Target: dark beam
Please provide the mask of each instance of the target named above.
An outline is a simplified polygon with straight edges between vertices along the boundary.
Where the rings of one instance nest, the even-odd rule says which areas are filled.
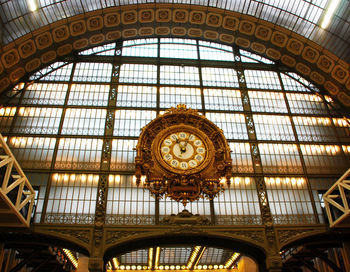
[[[313,265],[312,263],[304,259],[303,257],[296,254],[292,254],[293,257],[300,260],[305,266],[313,272],[319,272]]]
[[[20,270],[22,268],[34,257],[39,253],[40,253],[41,250],[39,249],[35,250],[29,255],[29,256],[24,259],[8,272],[16,272]]]
[[[325,262],[330,268],[334,270],[334,272],[342,272],[343,270],[339,268],[336,264],[327,257],[327,254],[320,251],[316,249],[310,249],[314,254]]]
[[[51,260],[48,258],[42,262],[38,265],[32,270],[30,271],[32,272],[39,271],[39,269],[45,265],[47,264],[45,263],[47,263]]]
[[[241,63],[228,61],[202,60],[201,61],[201,66],[204,67],[234,68],[235,69],[244,67],[244,69],[274,70],[276,71],[287,72],[292,70],[282,67],[278,67],[274,64],[256,63]],[[143,57],[135,57],[125,56],[120,59],[120,63],[144,64],[163,65],[173,65],[194,66],[198,66],[198,64],[193,62],[199,59],[181,59],[165,58]],[[96,62],[112,63],[116,60],[114,56],[85,55],[79,55],[77,56],[68,56],[63,59],[64,62]]]

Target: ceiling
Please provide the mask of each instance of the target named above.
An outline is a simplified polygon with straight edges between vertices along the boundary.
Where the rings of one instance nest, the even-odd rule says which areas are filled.
[[[129,252],[112,258],[107,264],[107,271],[116,270],[152,270],[156,269],[163,270],[185,270],[192,269],[205,270],[230,269],[236,265],[240,257],[240,254],[228,249],[200,246],[164,246],[160,247],[157,247],[141,249]]]
[[[210,7],[216,7],[249,15],[259,18],[284,27],[301,35],[315,42],[333,53],[347,62],[350,62],[350,1],[346,0],[342,0],[329,27],[325,30],[320,28],[320,22],[324,14],[325,7],[327,7],[328,0],[299,0],[291,1],[269,0],[176,0],[169,1],[160,0],[90,0],[88,6],[84,0],[34,0],[37,4],[38,8],[35,12],[30,11],[26,0],[1,0],[0,7],[0,22],[2,26],[0,32],[2,44],[5,45],[41,27],[62,19],[92,11],[115,6],[120,6],[132,4],[159,3],[178,3],[198,5]]]

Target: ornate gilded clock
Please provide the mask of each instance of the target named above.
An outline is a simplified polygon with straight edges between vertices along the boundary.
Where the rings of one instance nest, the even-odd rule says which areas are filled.
[[[143,186],[149,189],[154,196],[160,197],[164,194],[177,201],[181,201],[185,206],[187,202],[196,200],[204,195],[211,199],[221,191],[223,191],[222,180],[229,182],[231,175],[232,162],[230,155],[230,150],[222,131],[214,124],[196,111],[191,109],[187,109],[185,105],[180,105],[176,108],[172,108],[152,121],[144,127],[140,136],[137,147],[137,155],[135,159],[136,165],[136,177],[138,185],[143,181]]]

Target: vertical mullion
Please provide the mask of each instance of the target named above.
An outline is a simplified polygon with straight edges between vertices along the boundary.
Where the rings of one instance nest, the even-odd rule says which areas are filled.
[[[235,58],[238,64],[237,73],[239,88],[241,92],[241,96],[245,118],[247,131],[249,139],[250,146],[253,165],[255,176],[256,188],[258,196],[260,208],[260,212],[262,220],[264,224],[269,223],[273,223],[272,216],[269,205],[267,190],[265,182],[262,176],[263,174],[261,162],[261,157],[258,144],[256,141],[256,132],[251,112],[251,108],[246,81],[244,73],[243,65],[242,65],[240,53],[238,48],[234,48],[234,52]]]
[[[198,65],[199,79],[199,86],[200,90],[201,100],[203,114],[205,117],[206,111],[204,95],[203,79],[202,72],[202,68],[200,54],[199,44],[198,40],[196,40],[196,44],[197,58]]]

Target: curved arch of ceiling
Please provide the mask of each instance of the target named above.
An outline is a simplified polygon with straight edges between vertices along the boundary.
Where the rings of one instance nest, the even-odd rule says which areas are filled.
[[[265,259],[269,254],[269,248],[261,242],[248,237],[244,237],[237,235],[234,231],[229,234],[221,235],[217,233],[205,232],[205,234],[198,232],[197,234],[195,231],[179,233],[160,232],[157,233],[153,232],[138,234],[128,237],[117,242],[113,240],[110,244],[108,244],[105,250],[103,259],[106,262],[115,256],[131,251],[139,249],[157,246],[194,245],[201,245],[224,248],[228,249],[232,249],[246,256],[250,257],[256,261],[259,267],[259,271],[263,271],[265,268]],[[259,231],[251,231],[252,238],[255,235],[260,236]],[[112,234],[116,234],[114,230]]]
[[[120,39],[126,39],[160,37],[185,37],[202,39],[227,44],[235,44],[245,49],[279,62],[315,84],[324,88],[332,97],[338,99],[344,106],[350,106],[350,65],[322,47],[289,30],[254,17],[221,9],[207,8],[199,6],[175,4],[169,5],[150,4],[136,6],[132,5],[98,10],[64,19],[43,27],[18,39],[14,42],[2,47],[0,69],[0,93],[13,86],[28,75],[56,61],[61,60],[75,52]]]
[[[186,5],[199,5],[203,9],[212,9],[217,8],[229,11],[233,11],[241,14],[250,15],[283,27],[319,44],[349,63],[350,57],[349,53],[350,43],[350,22],[349,18],[350,6],[350,2],[346,0],[306,0],[285,1],[263,0],[179,0],[174,1],[164,0],[97,0],[85,2],[80,0],[61,0],[57,1],[43,0],[35,0],[19,1],[3,0],[0,4],[0,15],[3,28],[2,40],[0,43],[7,44],[26,34],[30,33],[46,25],[48,25],[60,20],[94,11],[116,7],[123,9],[125,5],[136,4],[136,5],[149,4],[153,4],[171,7],[174,3]],[[329,7],[333,3],[338,3],[331,24],[325,29],[320,28]]]

